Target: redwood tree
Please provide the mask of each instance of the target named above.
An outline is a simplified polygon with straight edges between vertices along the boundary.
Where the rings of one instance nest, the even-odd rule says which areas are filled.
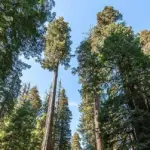
[[[70,46],[72,42],[71,43],[70,37],[70,33],[71,29],[68,27],[68,23],[64,21],[64,18],[62,17],[54,21],[48,25],[46,35],[46,43],[45,47],[44,58],[42,62],[42,66],[44,69],[48,69],[49,71],[53,71],[54,73],[52,88],[50,100],[49,101],[48,110],[46,122],[46,129],[42,145],[42,150],[52,150],[53,145],[52,141],[52,137],[53,121],[54,117],[55,101],[57,84],[58,70],[60,64],[66,66],[64,67],[69,67],[69,63],[71,56],[70,52],[71,50]]]

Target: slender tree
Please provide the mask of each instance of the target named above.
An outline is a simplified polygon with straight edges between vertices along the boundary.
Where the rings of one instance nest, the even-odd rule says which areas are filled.
[[[61,83],[61,79],[58,84],[58,86],[57,99],[55,109],[54,119],[53,134],[53,140],[54,146],[53,144],[53,149],[58,149],[59,147],[59,102],[61,94],[62,87]]]
[[[48,106],[48,102],[50,95],[49,96],[46,92],[46,95],[44,99],[44,101],[38,112],[39,113],[36,113],[37,118],[36,116],[35,128],[32,130],[31,143],[30,149],[35,150],[40,150],[41,148],[42,141],[45,131],[45,124],[47,112]],[[51,91],[51,88],[50,89]]]
[[[78,130],[82,137],[82,142],[85,149],[90,150],[95,150],[96,148],[96,140],[94,132],[95,131],[94,114],[94,110],[93,99],[90,98],[92,97],[87,96],[83,96],[82,94],[82,102],[79,107],[79,111],[81,112],[80,123],[78,127],[80,128]]]
[[[58,102],[57,108],[58,107],[57,109],[56,107],[57,113],[57,120],[55,120],[55,140],[54,144],[55,142],[55,148],[53,149],[60,150],[62,149],[69,150],[71,149],[71,136],[70,123],[72,118],[72,114],[70,110],[69,109],[68,103],[68,99],[66,95],[66,93],[64,89],[62,89],[61,88],[59,97]]]
[[[54,71],[54,77],[52,87],[51,100],[49,100],[48,112],[46,122],[46,131],[44,137],[42,146],[42,150],[52,150],[53,145],[52,140],[53,118],[54,119],[55,100],[56,92],[56,88],[58,73],[58,68],[60,64],[65,65],[66,68],[67,66],[68,68],[71,55],[70,54],[70,47],[71,43],[70,38],[70,33],[71,29],[68,27],[68,23],[64,22],[64,20],[62,17],[54,21],[48,25],[46,36],[46,45],[44,55],[45,57],[42,64],[43,68],[47,69],[50,71]]]
[[[41,106],[41,101],[38,91],[37,87],[36,86],[32,88],[31,88],[30,92],[29,90],[28,98],[30,101],[33,108],[35,112],[39,111],[39,110]]]
[[[90,106],[90,104],[93,105],[94,129],[95,136],[96,142],[96,149],[99,150],[101,149],[101,137],[100,132],[98,119],[99,111],[99,104],[100,98],[99,94],[100,90],[100,85],[103,80],[104,75],[102,73],[104,72],[100,70],[100,64],[97,58],[96,54],[92,53],[91,50],[91,42],[90,37],[82,42],[76,52],[77,53],[77,57],[79,64],[77,70],[78,73],[80,78],[80,82],[81,82],[83,86],[82,85],[81,93],[83,97],[83,105],[86,101]],[[85,98],[85,102],[84,100]],[[88,108],[88,105],[87,106]]]
[[[76,132],[75,132],[72,138],[72,150],[81,150],[80,139],[79,134]]]

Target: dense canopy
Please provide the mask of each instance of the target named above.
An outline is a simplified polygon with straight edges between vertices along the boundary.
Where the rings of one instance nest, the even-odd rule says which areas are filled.
[[[70,24],[62,17],[55,18],[55,12],[52,13],[52,9],[55,5],[54,0],[1,0],[0,3],[0,150],[150,150],[150,56],[150,31],[146,29],[136,34],[132,27],[127,25],[123,19],[123,14],[111,6],[105,6],[104,9],[97,13],[97,22],[78,46],[75,51],[71,51],[72,37]],[[32,83],[22,83],[21,78],[24,69],[30,69],[30,65],[24,62],[25,58],[34,61],[33,57],[41,68],[53,73],[53,79],[49,91],[43,96],[40,91],[42,85],[37,86]],[[72,82],[68,77],[67,81],[70,89],[63,83],[57,79],[62,77],[61,70],[61,66],[71,70],[78,75],[80,87],[79,91],[81,98],[81,102],[78,108],[80,115],[79,123],[75,132],[71,132],[71,123],[73,116],[71,105],[77,106],[70,100],[70,90],[75,92]],[[76,67],[72,67],[70,62],[74,52],[75,58],[77,60]],[[45,76],[41,76],[39,80],[49,82]],[[72,99],[75,99],[72,93]]]

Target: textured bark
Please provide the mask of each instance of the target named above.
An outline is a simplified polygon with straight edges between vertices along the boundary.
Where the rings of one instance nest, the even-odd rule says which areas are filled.
[[[96,144],[96,150],[102,150],[102,146],[100,132],[99,124],[98,120],[99,112],[99,100],[98,95],[96,99],[95,97],[94,110],[94,116],[95,126],[95,130]]]
[[[43,141],[41,150],[53,150],[53,144],[54,144],[52,139],[53,131],[52,133],[53,129],[53,122],[54,114],[55,104],[56,92],[57,84],[58,70],[58,66],[54,72],[53,82],[52,87],[52,91],[50,91],[51,93],[50,92],[51,96],[49,98],[48,110],[47,114],[46,123],[46,127]]]

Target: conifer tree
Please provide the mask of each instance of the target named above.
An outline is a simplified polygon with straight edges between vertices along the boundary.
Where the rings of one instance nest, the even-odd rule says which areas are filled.
[[[34,141],[33,143],[32,137],[32,133],[34,130],[36,125],[36,121],[37,113],[40,109],[40,105],[34,105],[39,103],[36,102],[40,102],[40,97],[38,93],[38,89],[36,87],[30,88],[29,89],[26,83],[25,85],[22,92],[19,97],[14,109],[10,115],[9,116],[5,116],[3,124],[0,128],[1,128],[0,139],[1,142],[0,147],[3,150],[8,149],[13,149],[20,150],[20,149],[24,150],[33,149],[31,148],[36,146],[32,144],[36,142]]]
[[[35,120],[36,125],[34,129],[33,129],[31,133],[32,133],[31,138],[31,144],[30,149],[35,150],[41,150],[41,146],[43,137],[44,136],[45,128],[46,114],[43,110],[42,114],[40,114],[40,115],[36,117],[36,122]]]
[[[44,55],[45,57],[42,63],[43,68],[47,69],[50,71],[54,71],[54,76],[53,80],[52,89],[51,100],[49,100],[48,112],[46,122],[46,130],[43,141],[42,146],[42,150],[52,150],[53,145],[52,140],[52,136],[53,124],[54,116],[55,102],[57,82],[58,73],[58,69],[60,64],[65,66],[66,68],[67,66],[68,68],[71,55],[70,54],[70,47],[71,43],[70,38],[70,33],[71,29],[68,27],[68,23],[63,21],[65,20],[62,17],[58,19],[49,24],[47,28],[46,39],[46,45]]]
[[[65,89],[61,89],[60,92],[60,94],[58,98],[58,103],[57,107],[59,108],[56,108],[57,112],[57,120],[55,120],[55,148],[53,149],[60,150],[62,149],[69,150],[71,149],[71,135],[70,124],[72,116],[72,114],[70,110],[69,111],[68,99],[66,95]]]
[[[31,135],[31,133],[34,128],[34,122],[35,118],[34,113],[32,109],[31,104],[28,102],[26,102],[20,105],[21,106],[16,106],[15,110],[13,112],[9,118],[5,118],[4,122],[4,126],[2,130],[1,129],[0,142],[0,149],[3,150],[9,150],[13,149],[20,150],[20,149],[25,150],[29,149],[30,145]]]
[[[149,114],[149,101],[147,89],[150,87],[148,82],[150,78],[147,76],[149,68],[148,63],[149,65],[149,58],[143,54],[142,50],[142,46],[139,41],[130,27],[125,26],[125,24],[120,22],[111,22],[108,24],[99,24],[95,27],[92,38],[91,37],[92,43],[92,50],[97,53],[99,58],[105,62],[109,63],[109,66],[113,72],[118,72],[120,76],[119,82],[116,84],[121,85],[118,90],[118,92],[124,94],[126,99],[126,109],[129,108],[130,113],[132,120],[132,127],[134,134],[134,140],[136,143],[136,148],[144,149],[144,150],[148,149],[149,145],[148,138],[149,134],[149,130],[145,125],[149,124],[148,118]],[[142,85],[145,83],[145,79],[147,80],[147,84]],[[106,19],[109,19],[108,15],[106,15]],[[142,134],[147,134],[147,137],[146,137]],[[104,15],[101,12],[100,15]],[[140,74],[139,72],[140,69]]]
[[[49,96],[46,92],[46,95],[44,99],[44,103],[43,101],[41,108],[40,106],[38,113],[36,113],[37,115],[35,123],[35,127],[32,131],[31,144],[30,149],[35,150],[41,150],[41,146],[43,137],[44,135],[45,129],[45,125],[46,117],[48,106],[48,102],[50,95]],[[51,88],[50,89],[51,91]]]
[[[79,134],[76,132],[75,132],[72,138],[72,150],[81,150],[80,139]]]
[[[41,105],[41,101],[38,91],[37,87],[36,86],[32,88],[31,88],[30,92],[29,90],[28,99],[29,99],[34,110],[36,112],[40,109]]]
[[[100,98],[99,94],[100,90],[100,86],[101,82],[103,82],[105,76],[103,75],[104,71],[100,70],[101,69],[100,67],[101,65],[98,60],[97,55],[91,52],[91,41],[89,37],[82,42],[76,52],[77,53],[77,57],[79,64],[77,70],[78,73],[80,78],[80,82],[82,83],[82,87],[81,92],[83,104],[83,109],[81,109],[81,111],[83,110],[83,113],[86,114],[86,109],[93,107],[92,108],[91,110],[93,114],[94,127],[94,131],[96,143],[97,144],[93,143],[92,146],[94,148],[96,144],[96,146],[97,150],[100,150],[101,148],[101,138],[98,120],[99,110],[99,106]],[[87,108],[86,105],[84,108],[84,104],[87,103]],[[86,119],[85,117],[86,122],[88,118],[88,114]],[[92,105],[89,108],[88,106]],[[91,123],[91,127],[93,126]],[[92,137],[88,137],[89,139]],[[92,129],[93,128],[89,129],[92,130]],[[92,115],[91,113],[90,116]],[[89,132],[91,131],[86,131]]]
[[[146,44],[146,50],[148,50],[148,32],[144,33],[141,37],[140,42],[139,40],[130,27],[127,27],[124,22],[121,21],[122,15],[116,10],[112,7],[106,6],[102,12],[98,13],[97,18],[97,24],[92,31],[88,38],[80,44],[80,46],[77,50],[77,56],[79,64],[77,70],[79,74],[80,80],[82,84],[81,94],[85,97],[93,97],[90,99],[95,99],[97,95],[99,100],[95,101],[96,103],[99,102],[100,106],[96,105],[97,109],[96,114],[100,117],[98,125],[99,129],[95,126],[95,130],[96,136],[101,136],[102,139],[100,143],[96,137],[96,145],[97,149],[117,148],[120,149],[124,148],[131,149],[129,148],[135,149],[139,148],[142,149],[147,150],[149,146],[148,138],[149,136],[149,131],[147,127],[146,127],[149,123],[148,119],[149,113],[149,95],[147,91],[150,87],[148,74],[149,70],[149,58],[143,54],[144,44]],[[84,105],[81,110],[85,114],[87,111],[85,106],[85,113],[84,111]],[[112,118],[115,118],[114,124],[110,123]],[[102,104],[105,97],[105,102],[106,106]],[[118,101],[120,105],[116,105],[116,101]],[[80,125],[80,129],[84,127]],[[95,125],[98,123],[95,120]],[[109,134],[106,133],[110,130]],[[111,107],[109,103],[113,105]],[[108,140],[106,145],[106,140]],[[106,147],[104,148],[105,143]],[[88,103],[91,101],[87,101]]]
[[[94,111],[93,100],[89,98],[91,97],[82,96],[82,102],[79,107],[79,111],[81,112],[80,122],[78,128],[78,130],[82,137],[82,142],[85,149],[90,150],[95,150],[96,148],[96,141],[94,132],[95,128],[94,123]]]

